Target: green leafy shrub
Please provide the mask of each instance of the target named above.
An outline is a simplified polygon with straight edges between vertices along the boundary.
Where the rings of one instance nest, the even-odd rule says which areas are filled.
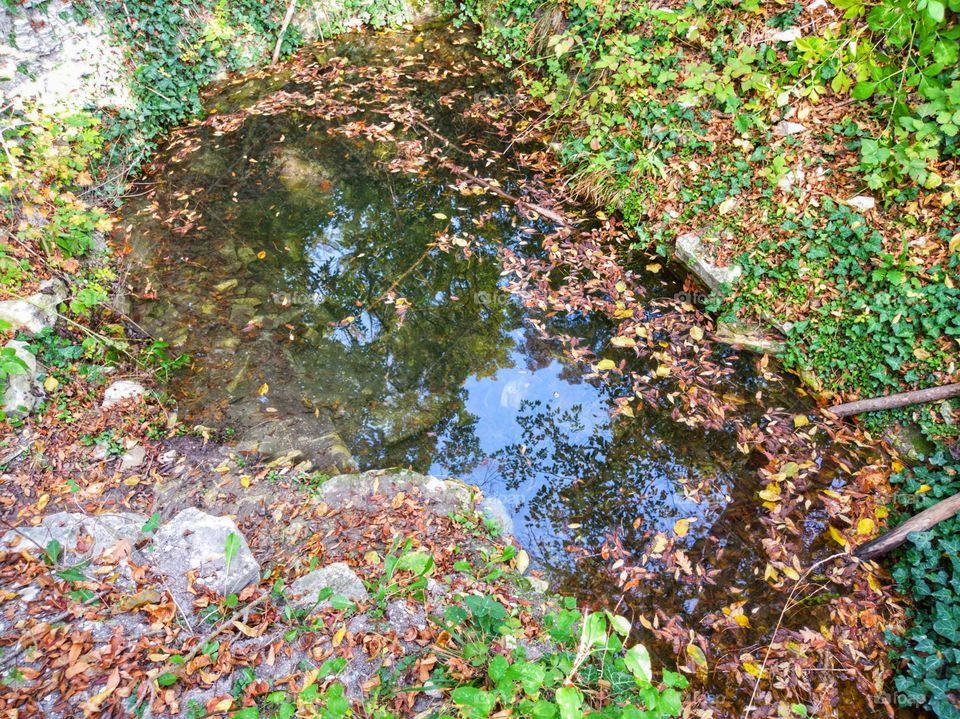
[[[136,106],[120,110],[110,124],[111,137],[120,140],[122,149],[141,157],[164,130],[198,115],[201,111],[200,91],[219,71],[239,69],[263,62],[269,56],[277,36],[285,4],[277,0],[150,0],[146,2],[128,3],[111,0],[101,5],[109,20],[111,31],[124,49],[133,70],[130,80]],[[287,52],[299,42],[299,36],[294,29],[283,38]]]
[[[642,644],[625,645],[631,630],[628,619],[605,612],[580,614],[571,598],[566,600],[565,607],[544,616],[542,641],[550,647],[534,659],[512,638],[518,628],[516,619],[496,600],[486,595],[470,595],[459,605],[448,606],[442,619],[435,619],[451,636],[450,654],[473,672],[473,682],[453,679],[450,658],[434,671],[431,681],[438,687],[454,687],[449,695],[463,719],[485,719],[499,710],[509,710],[512,716],[530,719],[580,719],[585,716],[624,719],[654,719],[680,715],[682,704],[681,690],[688,686],[684,676],[664,669],[659,682],[654,676],[650,655]]]
[[[923,269],[913,264],[906,247],[898,255],[884,254],[881,235],[858,213],[827,200],[820,206],[784,221],[779,231],[738,260],[746,271],[732,306],[733,310],[752,307],[761,281],[768,284],[768,293],[802,305],[810,300],[809,277],[820,277],[838,292],[817,292],[817,305],[807,318],[794,323],[789,329],[787,365],[796,368],[811,368],[834,389],[853,387],[868,395],[878,395],[907,386],[926,386],[936,382],[937,372],[945,372],[954,358],[948,340],[960,340],[960,288],[948,279],[960,275],[960,254],[954,253],[946,265]]]

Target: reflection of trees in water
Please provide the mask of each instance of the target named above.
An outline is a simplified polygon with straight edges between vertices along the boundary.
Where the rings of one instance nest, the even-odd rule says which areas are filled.
[[[626,549],[638,558],[656,531],[670,532],[675,519],[697,515],[706,521],[694,525],[690,534],[698,536],[690,551],[692,559],[710,562],[716,555],[716,549],[706,537],[711,520],[730,539],[724,559],[736,575],[751,564],[757,556],[756,547],[739,542],[739,527],[746,526],[743,513],[756,512],[756,506],[726,505],[725,496],[730,487],[727,462],[719,461],[717,456],[734,451],[732,437],[721,436],[707,437],[653,413],[642,413],[633,419],[596,420],[603,409],[601,401],[594,407],[573,406],[559,411],[553,406],[538,401],[524,402],[517,420],[523,436],[519,441],[496,452],[497,468],[505,487],[528,497],[526,509],[531,522],[527,539],[541,564],[550,568],[560,583],[582,592],[590,584],[592,596],[617,596],[616,583],[609,578],[607,562],[593,556],[614,531]],[[638,590],[639,603],[675,606],[696,596],[697,592],[660,571]],[[710,479],[699,506],[684,497],[680,482],[695,483]],[[575,559],[565,550],[568,543],[585,551]],[[568,525],[579,525],[573,532]]]

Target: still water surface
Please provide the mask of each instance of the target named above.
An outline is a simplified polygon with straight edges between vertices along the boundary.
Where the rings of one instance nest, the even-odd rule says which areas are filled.
[[[537,253],[537,234],[550,228],[524,219],[501,199],[468,191],[434,161],[417,164],[430,148],[431,138],[391,127],[384,138],[335,130],[357,120],[385,126],[384,108],[407,102],[425,113],[435,131],[474,154],[472,166],[519,195],[534,176],[518,165],[514,148],[493,132],[479,112],[504,80],[476,62],[463,38],[440,31],[355,38],[318,50],[317,62],[340,68],[321,82],[324,96],[360,108],[351,115],[325,119],[294,105],[228,122],[232,113],[290,92],[317,92],[294,75],[255,76],[226,84],[207,103],[221,121],[191,127],[177,135],[158,160],[153,194],[126,207],[138,272],[137,321],[195,360],[176,380],[175,390],[191,423],[235,427],[241,436],[277,419],[328,417],[361,468],[405,465],[437,476],[458,476],[502,501],[514,522],[516,536],[555,585],[601,604],[620,596],[596,549],[615,531],[627,547],[640,547],[657,531],[669,532],[679,518],[695,518],[683,547],[712,574],[712,583],[679,581],[659,573],[635,591],[629,603],[647,617],[657,608],[685,615],[695,627],[699,614],[737,598],[749,601],[757,626],[777,616],[761,574],[766,560],[752,530],[760,512],[756,471],[736,449],[734,434],[692,429],[651,408],[632,418],[610,418],[609,407],[618,390],[589,379],[525,321],[539,316],[502,291],[500,248]],[[744,400],[743,413],[763,411],[746,401],[762,388],[766,401],[792,406],[800,401],[791,386],[771,386],[744,360],[727,391]],[[553,332],[577,336],[602,355],[612,330],[598,318],[573,315],[542,318]],[[661,272],[646,278],[649,297],[673,296],[681,286]],[[822,482],[831,483],[834,470],[824,467]],[[437,236],[447,236],[447,251],[436,247]],[[811,537],[824,528],[811,518]]]

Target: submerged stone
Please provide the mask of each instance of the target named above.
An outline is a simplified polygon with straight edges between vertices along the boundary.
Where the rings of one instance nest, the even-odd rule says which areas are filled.
[[[759,325],[746,322],[725,320],[718,322],[715,334],[715,338],[723,343],[742,347],[747,350],[759,354],[769,354],[776,357],[782,356],[786,351],[786,344],[781,340],[777,339],[768,331]]]

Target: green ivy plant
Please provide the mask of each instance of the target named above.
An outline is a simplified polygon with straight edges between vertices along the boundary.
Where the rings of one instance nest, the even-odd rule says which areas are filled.
[[[889,635],[895,656],[903,663],[895,682],[901,706],[923,706],[941,719],[958,719],[960,709],[950,698],[960,692],[960,517],[954,517],[925,532],[911,534],[905,547],[901,550],[893,575],[900,591],[913,599],[910,615],[912,625],[903,637]],[[930,464],[903,471],[890,479],[898,491],[905,514],[915,514],[960,491],[960,465],[943,450],[933,456]]]

